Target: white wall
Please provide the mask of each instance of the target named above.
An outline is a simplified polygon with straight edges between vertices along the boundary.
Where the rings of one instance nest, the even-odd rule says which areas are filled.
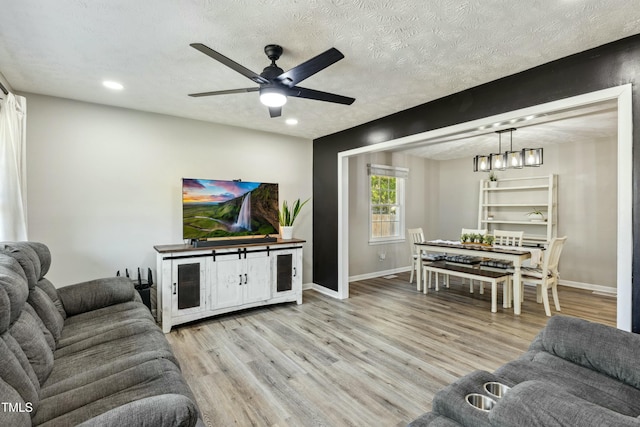
[[[280,200],[305,199],[312,196],[312,145],[311,140],[179,118],[26,93],[28,109],[27,131],[28,216],[29,239],[46,243],[51,249],[53,259],[49,277],[57,286],[114,274],[116,270],[151,267],[155,271],[155,245],[182,243],[181,178],[237,179],[279,183]],[[312,209],[307,205],[296,222],[295,237],[308,240],[304,247],[304,283],[310,283],[312,278],[311,245]]]
[[[569,142],[544,148],[544,164],[539,168],[529,168],[497,172],[499,178],[537,176],[558,174],[558,236],[568,236],[561,258],[561,280],[611,287],[616,287],[617,231],[617,162],[617,140],[615,134],[609,139],[598,141],[579,141]],[[439,228],[445,238],[458,238],[461,227],[476,228],[478,211],[478,181],[487,176],[472,172],[472,159],[459,159],[440,162],[440,181]]]
[[[595,141],[571,141],[544,148],[544,165],[539,168],[528,168],[498,172],[499,178],[534,176],[558,174],[558,236],[568,236],[561,260],[561,280],[605,287],[616,288],[617,231],[617,134],[608,138]],[[473,172],[471,158],[442,161],[423,160],[416,157],[387,153],[375,153],[356,156],[349,159],[350,228],[349,233],[349,276],[368,275],[409,266],[409,251],[407,242],[378,246],[368,246],[368,217],[366,163],[373,162],[387,164],[394,158],[393,165],[410,167],[407,196],[407,227],[423,227],[426,239],[459,239],[461,228],[477,228],[479,180],[487,175]],[[387,259],[383,262],[377,261],[377,252],[387,250]]]
[[[355,276],[380,271],[392,271],[399,268],[407,268],[410,264],[411,254],[408,242],[369,245],[369,214],[368,191],[369,179],[367,171],[367,163],[409,168],[409,178],[406,182],[405,189],[405,228],[423,227],[425,231],[429,222],[429,217],[427,208],[430,192],[425,189],[433,170],[426,166],[433,163],[422,158],[397,153],[378,152],[356,156],[349,158],[349,276]],[[385,260],[378,259],[380,252],[385,254]]]

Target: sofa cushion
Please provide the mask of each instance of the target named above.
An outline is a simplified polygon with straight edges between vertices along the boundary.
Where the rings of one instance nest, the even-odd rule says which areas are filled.
[[[198,425],[198,411],[192,400],[185,396],[176,394],[162,394],[162,395],[139,399],[106,412],[79,425],[78,427],[102,427],[106,425],[150,426],[159,427],[188,427]]]
[[[6,242],[1,244],[0,245],[0,253],[7,255],[18,261],[26,276],[29,287],[30,288],[34,287],[40,278],[41,269],[40,264],[40,260],[36,252],[25,242]]]
[[[172,362],[165,359],[156,359],[147,361],[112,375],[62,393],[43,399],[33,420],[37,425],[50,421],[51,425],[74,425],[136,400],[169,393],[185,396],[193,401],[193,397],[178,368]],[[196,417],[192,421],[195,425]]]
[[[51,254],[49,248],[45,244],[38,242],[22,242],[27,246],[32,249],[37,256],[39,261],[40,269],[40,273],[37,279],[40,279],[46,275],[50,267],[51,263]]]
[[[46,340],[43,332],[36,319],[27,310],[23,310],[22,314],[9,330],[10,335],[15,339],[26,356],[40,384],[43,384],[53,369],[53,353]]]
[[[148,309],[143,304],[132,302],[127,302],[106,307],[98,310],[69,317],[66,320],[58,344],[59,349],[75,343],[96,337],[112,329],[119,329],[124,325],[128,325],[137,320],[142,320],[147,324],[152,325],[155,330],[155,323]]]
[[[462,425],[446,417],[433,412],[429,412],[422,415],[411,422],[406,427],[460,427]]]
[[[4,288],[0,287],[0,334],[5,332],[8,330],[10,323],[10,304],[9,297],[7,293]]]
[[[160,349],[156,350],[141,351],[130,356],[118,358],[93,369],[85,371],[71,373],[68,377],[63,378],[53,382],[51,377],[41,388],[40,397],[42,399],[65,393],[112,376],[149,361],[163,359],[173,361],[174,356],[172,352]]]
[[[30,413],[33,412],[33,407],[31,403],[27,404],[16,390],[0,378],[0,402],[2,402],[3,406],[0,410],[0,425],[7,426],[31,426],[31,422]],[[5,409],[4,405],[13,405],[13,410]]]
[[[41,278],[37,283],[37,287],[43,290],[49,297],[64,320],[67,316],[67,315],[65,310],[60,299],[59,298],[57,290],[53,284],[49,280],[45,278]]]
[[[13,322],[15,322],[20,315],[24,304],[27,300],[29,291],[26,277],[17,260],[7,256],[0,255],[0,289],[3,289],[8,299],[1,303],[0,309],[3,313],[0,317],[0,333],[6,331]]]
[[[29,402],[36,408],[39,400],[40,385],[36,375],[26,356],[14,338],[7,332],[1,335],[0,344],[0,378],[8,384],[12,388],[18,392],[24,402]]]
[[[574,426],[601,426],[634,427],[640,426],[640,420],[634,417],[625,416],[573,395],[556,385],[538,381],[528,381],[517,385],[499,401],[489,413],[489,419],[493,427],[551,427]]]
[[[545,352],[528,352],[522,357],[504,365],[495,372],[499,377],[504,378],[511,382],[518,383],[530,380],[539,380],[554,384],[574,395],[625,415],[634,416],[640,414],[640,390],[634,388],[606,375],[570,362]]]
[[[157,334],[157,326],[146,320],[131,318],[133,319],[122,320],[117,322],[117,328],[110,325],[99,326],[95,328],[93,333],[89,330],[82,329],[82,333],[78,333],[72,336],[67,336],[60,341],[61,345],[57,350],[55,354],[56,358],[69,356],[73,354],[82,352],[99,344],[112,342],[137,335]]]
[[[56,349],[56,344],[53,336],[49,330],[46,327],[36,312],[30,304],[26,303],[24,307],[23,311],[28,313],[34,319],[36,323],[43,335],[47,344],[52,352]]]
[[[56,343],[60,338],[64,323],[64,319],[47,293],[38,285],[29,292],[28,302],[33,308],[46,327],[53,337]]]
[[[55,353],[55,364],[48,381],[47,386],[80,373],[85,374],[96,369],[101,369],[106,365],[116,362],[119,358],[128,358],[141,353],[152,354],[155,350],[170,355],[171,361],[177,365],[177,361],[173,355],[170,345],[159,328],[149,328],[138,334],[130,335],[128,331],[121,331],[117,329],[110,331],[108,340],[99,340],[95,342],[82,342],[58,349]]]

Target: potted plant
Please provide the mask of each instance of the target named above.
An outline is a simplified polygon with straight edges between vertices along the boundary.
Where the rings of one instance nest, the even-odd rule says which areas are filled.
[[[483,243],[490,246],[493,245],[494,239],[495,239],[494,236],[490,235],[486,235],[484,236],[483,237]]]
[[[489,174],[488,178],[489,182],[489,187],[494,188],[497,186],[498,177],[497,176],[495,173],[496,172],[491,171]]]
[[[469,234],[465,234],[467,233],[461,235],[461,241],[462,243],[466,243],[468,242],[470,238]]]
[[[533,222],[543,222],[545,221],[545,217],[543,211],[539,208],[534,208],[533,210],[527,213],[527,216],[533,216],[535,217],[530,220]]]
[[[291,239],[293,236],[293,225],[296,218],[300,212],[302,208],[310,199],[308,199],[302,202],[298,198],[290,207],[285,199],[282,204],[282,208],[279,212],[280,235],[282,239]]]

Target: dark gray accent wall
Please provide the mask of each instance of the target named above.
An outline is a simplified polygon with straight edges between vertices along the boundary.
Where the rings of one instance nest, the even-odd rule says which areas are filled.
[[[543,65],[406,110],[350,129],[313,140],[313,282],[332,290],[338,290],[338,262],[337,249],[338,211],[337,154],[342,151],[373,144],[502,113],[629,83],[633,84],[632,106],[633,110],[633,231],[633,254],[640,254],[640,219],[635,213],[640,212],[640,150],[636,150],[636,142],[640,141],[640,97],[636,84],[640,71],[640,35],[636,35]],[[633,259],[632,328],[633,332],[640,332],[640,256]]]

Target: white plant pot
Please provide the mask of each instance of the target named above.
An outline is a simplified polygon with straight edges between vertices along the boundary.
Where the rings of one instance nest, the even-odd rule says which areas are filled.
[[[497,186],[497,181],[489,181],[489,187],[492,188],[496,188]]]
[[[292,226],[280,226],[280,237],[283,239],[292,239],[293,237],[293,231],[294,227]]]

